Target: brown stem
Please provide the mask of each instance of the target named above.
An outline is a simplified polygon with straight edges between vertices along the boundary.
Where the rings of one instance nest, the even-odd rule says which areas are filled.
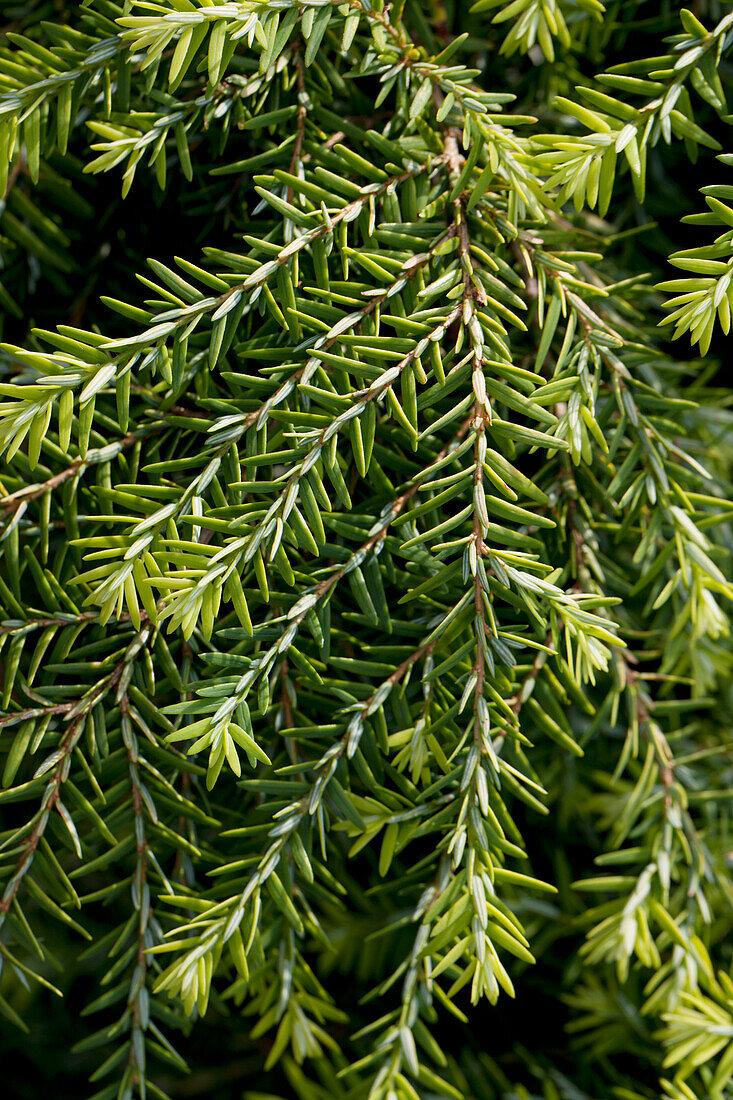
[[[51,778],[47,781],[40,809],[30,833],[24,844],[13,875],[0,902],[0,928],[3,923],[25,876],[30,868],[36,848],[45,832],[52,810],[59,801],[61,789],[67,777],[70,764],[70,757],[82,734],[87,716],[96,705],[119,683],[127,662],[123,659],[110,674],[77,703],[59,705],[54,712],[74,714],[59,746],[60,757],[55,766]]]
[[[140,990],[145,987],[148,964],[145,943],[145,938],[149,921],[149,909],[144,903],[143,897],[146,886],[148,859],[148,843],[144,829],[144,805],[140,787],[139,767],[132,737],[125,737],[131,786],[134,827],[136,842],[136,861],[135,878],[138,919],[136,960],[138,976],[136,980],[138,987],[131,1002],[130,1030],[132,1035],[136,1029],[144,1030],[140,1002]],[[134,1084],[140,1084],[141,1068],[137,1060],[135,1042],[130,1041],[129,1060]],[[121,721],[124,726],[130,723],[128,695],[124,693],[120,700]]]
[[[296,81],[299,101],[296,125],[296,135],[290,165],[290,174],[295,175],[301,159],[307,113],[307,109],[304,101],[306,93],[305,88],[305,71],[303,59],[300,49],[296,48],[293,55],[296,68]],[[287,192],[287,201],[293,203],[293,187],[289,186]]]

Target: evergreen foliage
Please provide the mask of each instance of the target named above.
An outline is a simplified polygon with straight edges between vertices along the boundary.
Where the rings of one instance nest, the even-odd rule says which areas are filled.
[[[6,319],[0,359],[1,993],[6,1064],[34,1049],[56,1075],[55,1094],[104,1100],[193,1095],[334,1100],[733,1099],[731,613],[731,396],[715,377],[733,306],[733,184],[703,186],[707,211],[679,218],[703,200],[680,191],[685,165],[699,158],[699,181],[727,178],[733,9],[713,0],[689,10],[637,0],[396,0],[58,0],[3,0],[0,57],[0,303]],[[73,1007],[73,1058],[55,1033],[57,993]],[[17,1096],[36,1093],[18,1070]]]

